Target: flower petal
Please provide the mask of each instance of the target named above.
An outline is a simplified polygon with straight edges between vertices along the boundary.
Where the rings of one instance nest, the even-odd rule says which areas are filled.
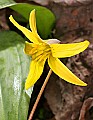
[[[30,43],[26,41],[25,43],[25,47],[24,50],[25,54],[30,55],[32,55],[30,53],[33,48],[33,43]]]
[[[36,23],[35,10],[36,9],[32,10],[30,14],[29,21],[30,27],[33,32],[37,33]]]
[[[29,19],[30,28],[32,31],[35,37],[37,38],[38,42],[42,42],[42,40],[39,35],[38,35],[36,26],[36,22],[35,9],[31,11]]]
[[[69,70],[58,58],[55,58],[51,56],[48,58],[48,63],[50,67],[53,71],[53,72],[59,76],[61,78],[68,82],[73,84],[82,86],[86,86],[87,84],[82,81]]]
[[[20,25],[16,22],[12,16],[12,14],[9,18],[12,23],[21,31],[22,31],[22,32],[30,41],[35,43],[39,43],[39,41],[38,40],[32,32],[26,28]]]
[[[46,59],[45,59],[41,62],[37,62],[39,61],[32,60],[30,66],[30,70],[28,76],[26,80],[25,87],[25,89],[28,89],[36,83],[36,82],[40,77],[43,71],[44,66]]]
[[[86,40],[86,41],[78,43],[68,44],[52,44],[50,45],[53,57],[61,58],[70,57],[75,55],[78,54],[83,51],[88,47],[89,43],[90,42]]]

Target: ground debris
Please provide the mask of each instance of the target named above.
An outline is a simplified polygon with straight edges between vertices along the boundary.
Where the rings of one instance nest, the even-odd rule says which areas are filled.
[[[84,119],[85,120],[91,120],[93,119],[92,112],[93,112],[92,105],[90,108],[86,109],[85,110],[84,114],[81,112],[85,103],[85,101],[91,97],[93,97],[93,4],[85,6],[73,7],[65,7],[59,4],[58,4],[53,3],[49,5],[49,7],[55,14],[57,19],[56,23],[56,27],[54,33],[54,38],[59,38],[61,41],[61,43],[68,43],[84,41],[86,39],[90,41],[90,45],[85,51],[78,55],[74,56],[70,58],[67,58],[65,63],[68,68],[82,80],[88,84],[88,86],[86,87],[82,87],[73,85],[68,83],[57,77],[55,76],[57,75],[53,74],[52,75],[46,88],[45,93],[45,97],[52,111],[55,116],[56,120],[84,120],[82,119],[81,118],[83,115]],[[88,110],[90,114],[84,115],[87,113],[86,110]]]

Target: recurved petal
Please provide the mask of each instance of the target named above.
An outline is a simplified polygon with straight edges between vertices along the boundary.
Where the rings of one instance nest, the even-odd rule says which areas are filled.
[[[21,31],[22,31],[22,32],[30,41],[35,43],[39,43],[39,41],[38,40],[32,32],[26,28],[20,25],[16,22],[12,16],[12,14],[9,18],[10,20],[14,25],[15,26]]]
[[[37,31],[36,22],[35,9],[31,11],[29,19],[30,28],[32,31],[35,37],[37,38],[38,42],[42,42],[42,40],[38,34]]]
[[[69,70],[58,58],[55,58],[51,56],[48,58],[48,63],[53,72],[59,76],[61,78],[70,83],[77,85],[83,86],[87,86],[87,84],[82,81]]]
[[[26,80],[25,87],[26,91],[28,89],[36,83],[36,82],[40,77],[43,71],[44,66],[46,59],[43,60],[45,61],[39,62],[38,62],[34,60],[32,60],[30,66],[30,70],[28,76]]]
[[[29,21],[30,27],[33,32],[37,32],[36,23],[36,21],[35,10],[36,9],[32,10],[30,14]]]
[[[89,43],[90,42],[86,40],[86,41],[78,43],[66,44],[53,44],[49,45],[51,46],[51,49],[53,57],[61,58],[70,57],[80,53],[81,52],[82,52],[88,47]]]

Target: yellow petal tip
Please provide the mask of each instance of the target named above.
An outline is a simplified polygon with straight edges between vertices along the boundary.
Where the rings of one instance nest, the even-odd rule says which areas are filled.
[[[84,81],[83,84],[79,85],[82,86],[87,86],[87,85]]]
[[[30,84],[25,83],[25,90],[28,90],[30,88],[29,85]]]
[[[33,9],[30,13],[31,17],[33,17],[35,13],[35,9]]]
[[[34,9],[30,12],[35,12],[35,9]]]
[[[87,40],[85,40],[86,44],[89,45],[91,43]]]
[[[72,84],[74,84],[80,86],[86,86],[88,85],[84,82],[80,80],[79,80],[75,83],[72,82]]]
[[[13,19],[12,15],[10,15],[9,20],[11,21]]]

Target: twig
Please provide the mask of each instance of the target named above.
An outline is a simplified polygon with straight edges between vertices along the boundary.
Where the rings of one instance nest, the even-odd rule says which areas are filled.
[[[32,118],[33,116],[39,101],[44,90],[46,86],[52,72],[52,70],[50,69],[46,78],[44,82],[38,95],[33,107],[31,112],[29,116],[29,119],[27,120],[32,120]]]

